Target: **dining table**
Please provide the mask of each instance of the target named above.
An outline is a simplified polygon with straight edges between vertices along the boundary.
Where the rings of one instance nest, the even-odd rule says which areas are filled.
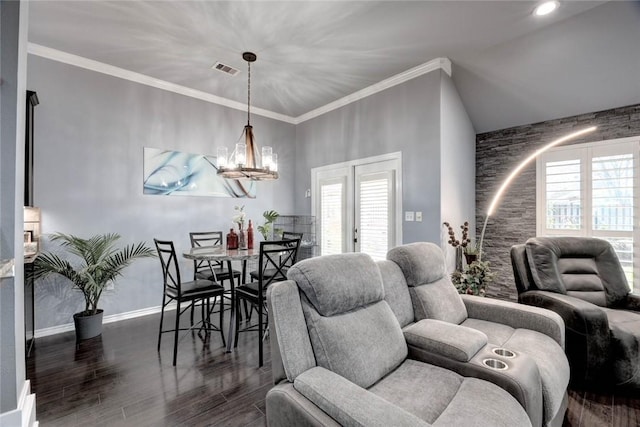
[[[183,257],[187,259],[199,261],[226,262],[230,278],[230,297],[231,301],[230,320],[228,330],[227,349],[227,353],[232,353],[235,343],[236,308],[235,299],[235,283],[233,279],[233,274],[232,261],[240,261],[242,264],[242,273],[238,278],[238,287],[246,282],[246,267],[247,261],[259,259],[260,252],[259,249],[227,249],[220,244],[215,246],[210,246],[194,247],[183,253]]]

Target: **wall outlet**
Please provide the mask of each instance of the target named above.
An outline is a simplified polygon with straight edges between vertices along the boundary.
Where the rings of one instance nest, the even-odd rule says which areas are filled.
[[[412,211],[406,211],[405,214],[405,221],[410,222],[414,221],[414,212]]]
[[[416,211],[415,214],[415,221],[420,222],[422,222],[422,212],[420,211]]]

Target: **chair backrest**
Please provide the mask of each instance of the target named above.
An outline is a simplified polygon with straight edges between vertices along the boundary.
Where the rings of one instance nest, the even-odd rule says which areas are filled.
[[[384,290],[379,269],[369,255],[362,253],[347,253],[336,255],[330,255],[302,260],[288,270],[288,279],[295,282],[300,290],[300,303],[317,365],[335,372],[362,387],[367,388],[392,371],[406,359],[408,350],[401,328],[389,305],[384,299]],[[287,316],[276,321],[290,321],[297,317]],[[292,357],[291,350],[284,348],[284,352]],[[295,357],[302,352],[296,350]],[[280,282],[275,288],[282,287]]]
[[[293,240],[298,239],[302,240],[303,235],[304,233],[285,231],[283,231],[282,236],[282,240]]]
[[[573,296],[603,307],[614,307],[625,299],[630,291],[624,271],[614,250],[609,242],[602,239],[587,237],[539,237],[527,239],[526,245],[526,253],[533,283],[536,289],[549,291]]]
[[[526,248],[525,244],[513,245],[510,251],[511,260],[515,283],[518,294],[519,295],[531,289],[533,285],[533,280],[531,276],[531,270],[530,270],[526,253]]]
[[[414,309],[415,320],[434,319],[459,324],[466,320],[468,315],[465,305],[452,282],[446,268],[444,257],[441,248],[433,243],[417,242],[396,247],[388,251],[387,259],[396,263],[403,272],[410,294]]]
[[[402,328],[415,321],[414,311],[410,294],[403,272],[395,262],[387,260],[382,260],[376,262],[381,274],[385,295],[384,299],[389,305]]]
[[[154,241],[161,264],[163,273],[164,292],[166,293],[168,289],[174,289],[179,296],[181,292],[181,281],[179,268],[176,254],[173,242],[154,239]]]
[[[300,247],[302,240],[303,233],[292,232],[285,231],[283,234],[282,240],[288,240],[292,242],[291,244],[297,240],[297,245],[298,249],[295,254],[295,256],[290,258],[285,265],[288,267],[290,267],[296,263],[300,252]]]
[[[261,292],[267,288],[271,283],[286,280],[287,270],[289,267],[295,264],[300,243],[300,239],[292,240],[266,241],[260,242],[260,252],[258,266],[258,279]],[[265,274],[268,270],[270,274]]]
[[[208,232],[191,232],[189,233],[191,245],[192,248],[198,247],[219,246],[223,244],[223,233],[220,231],[212,231]],[[219,261],[194,260],[194,278],[197,273],[203,272],[207,277],[212,276],[216,277],[213,268],[216,267],[221,268],[223,264]]]

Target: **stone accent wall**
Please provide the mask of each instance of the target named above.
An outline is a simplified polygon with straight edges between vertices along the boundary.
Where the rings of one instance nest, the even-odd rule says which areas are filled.
[[[594,125],[599,127],[596,131],[584,137],[567,143],[573,144],[614,139],[640,135],[640,104],[619,108],[484,133],[476,136],[476,215],[477,235],[479,239],[489,204],[502,182],[514,168],[528,155],[547,143],[570,132]],[[483,245],[485,255],[483,259],[489,260],[493,269],[497,274],[496,280],[489,287],[487,296],[508,300],[517,300],[517,294],[514,282],[509,252],[512,245],[522,243],[536,234],[536,165],[533,161],[529,166],[524,169],[503,195],[494,215],[489,218]]]

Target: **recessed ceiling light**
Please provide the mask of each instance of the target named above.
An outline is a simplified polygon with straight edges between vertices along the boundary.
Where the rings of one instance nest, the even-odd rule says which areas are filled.
[[[547,1],[537,6],[534,11],[534,15],[537,16],[543,16],[549,14],[554,11],[558,8],[559,4],[557,1]]]

